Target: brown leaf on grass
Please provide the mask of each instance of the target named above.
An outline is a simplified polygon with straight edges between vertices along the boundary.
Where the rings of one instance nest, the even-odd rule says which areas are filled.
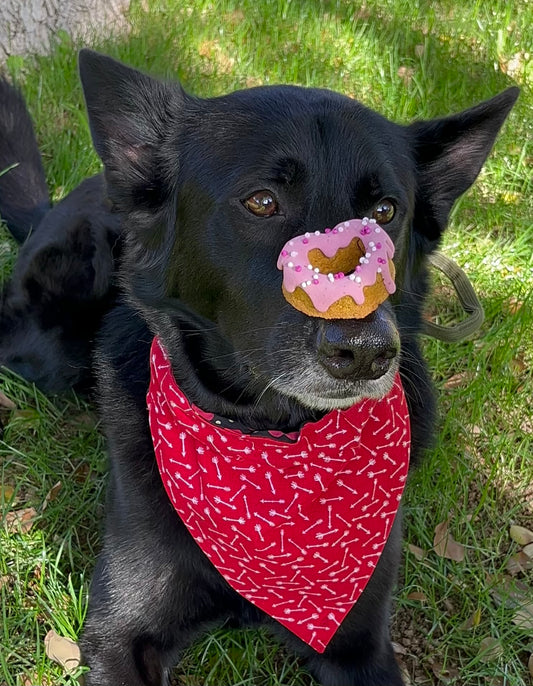
[[[472,379],[472,374],[468,372],[460,372],[453,375],[446,380],[442,386],[446,389],[452,389],[466,386]]]
[[[533,559],[529,557],[522,551],[521,551],[509,558],[506,564],[506,568],[509,574],[513,576],[524,573],[529,570],[533,569]]]
[[[417,601],[423,603],[427,601],[427,596],[422,592],[416,591],[408,594],[407,597],[408,600],[412,600]]]
[[[489,636],[483,639],[480,643],[478,652],[479,658],[481,661],[486,663],[496,661],[503,653],[503,648],[498,639]]]
[[[454,540],[448,529],[449,525],[449,519],[435,526],[435,531],[433,545],[434,545],[433,550],[438,556],[458,562],[464,561],[465,555],[465,547],[461,544]]]
[[[514,615],[512,620],[514,624],[520,628],[520,629],[529,633],[533,636],[533,603],[522,606],[516,611]]]
[[[531,596],[531,590],[527,584],[522,581],[516,579],[509,576],[505,576],[501,578],[494,578],[494,586],[490,589],[490,593],[497,604],[509,609],[516,609],[528,603]]]
[[[517,525],[512,525],[509,532],[511,539],[517,543],[521,546],[525,546],[533,542],[533,532],[524,527]]]
[[[14,402],[9,398],[1,391],[0,392],[0,408],[4,408],[9,410],[13,410],[17,408]]]
[[[68,638],[58,635],[54,630],[50,630],[44,640],[45,648],[45,652],[48,658],[62,666],[68,674],[78,667],[81,659],[80,650],[77,643]]]
[[[15,491],[14,487],[13,487],[8,484],[5,484],[0,487],[0,499],[5,503],[11,501],[14,495]]]
[[[450,683],[459,677],[459,672],[456,668],[452,667],[444,667],[443,663],[437,662],[432,662],[431,667],[433,672],[438,679],[444,683]]]
[[[522,551],[528,558],[533,559],[533,543],[530,543],[524,547]]]
[[[420,561],[424,559],[426,555],[426,551],[425,551],[421,548],[413,544],[408,544],[408,550],[413,554],[416,559]]]
[[[461,625],[461,629],[468,630],[479,626],[481,619],[481,608],[479,608]]]
[[[52,487],[46,495],[44,499],[41,507],[41,511],[44,512],[49,502],[55,500],[62,486],[62,482],[60,480]]]
[[[29,507],[7,513],[5,519],[6,527],[8,534],[23,533],[28,533],[31,529],[37,517],[37,512],[34,507]]]

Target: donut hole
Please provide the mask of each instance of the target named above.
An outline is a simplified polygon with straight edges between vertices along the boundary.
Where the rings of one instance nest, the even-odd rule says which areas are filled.
[[[318,268],[321,274],[336,274],[341,273],[347,276],[354,272],[360,263],[360,258],[365,256],[366,252],[363,242],[359,238],[354,237],[348,246],[339,248],[333,256],[329,257],[322,252],[319,248],[315,248],[309,251],[309,260],[313,268]]]

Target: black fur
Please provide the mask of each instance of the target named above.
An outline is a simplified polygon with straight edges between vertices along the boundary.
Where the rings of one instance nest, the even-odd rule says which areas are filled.
[[[53,208],[49,204],[46,183],[31,121],[18,91],[6,81],[0,79],[0,170],[6,170],[0,178],[0,215],[15,238],[23,243],[10,281],[0,296],[0,363],[36,384],[45,392],[54,393],[69,389],[88,390],[92,385],[92,353],[95,335],[104,314],[115,300],[115,266],[120,253],[120,221],[106,197],[103,176],[89,178]]]
[[[19,91],[0,75],[0,188],[1,210],[0,215],[17,241],[21,243],[30,235],[32,228],[36,227],[50,208],[47,186],[41,159],[31,120],[23,98]]]
[[[80,68],[95,148],[104,162],[108,196],[123,220],[122,278],[127,301],[112,310],[102,326],[97,357],[99,398],[112,462],[104,543],[92,584],[89,612],[81,645],[88,667],[87,686],[161,686],[182,649],[201,633],[225,622],[240,626],[263,624],[301,655],[322,686],[401,686],[402,680],[392,652],[388,627],[391,594],[399,564],[401,524],[399,516],[369,585],[321,656],[235,593],[196,546],[166,496],[155,463],[146,412],[149,346],[154,333],[159,335],[171,356],[175,378],[191,400],[203,409],[237,419],[254,429],[295,429],[335,406],[344,406],[364,394],[383,395],[398,365],[411,412],[413,461],[417,461],[433,434],[434,398],[429,376],[417,342],[427,285],[427,256],[438,244],[454,202],[473,182],[518,94],[515,88],[454,117],[399,127],[351,99],[329,91],[291,87],[256,88],[202,101],[186,94],[178,85],[162,83],[94,52],[81,51]],[[369,214],[386,197],[396,204],[396,215],[386,228],[396,244],[397,294],[362,322],[314,320],[291,308],[282,297],[275,258],[289,237]],[[373,378],[352,361],[374,349],[382,333],[394,350],[383,377]],[[255,217],[242,202],[261,188],[269,190],[278,200],[279,212],[269,218]]]

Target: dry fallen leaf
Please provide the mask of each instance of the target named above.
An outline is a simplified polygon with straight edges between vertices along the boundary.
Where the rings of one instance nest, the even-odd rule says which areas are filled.
[[[525,605],[517,610],[514,615],[512,622],[516,625],[521,629],[530,633],[533,635],[533,603],[531,604]]]
[[[533,559],[529,557],[522,551],[521,551],[509,558],[506,564],[506,568],[510,575],[513,576],[524,573],[529,570],[533,568]]]
[[[415,591],[408,594],[407,597],[408,600],[412,600],[420,602],[425,602],[427,601],[427,597],[423,592],[419,592]]]
[[[447,379],[444,383],[443,387],[446,389],[453,389],[465,386],[472,380],[472,375],[468,372],[460,372],[453,375]]]
[[[7,484],[4,484],[4,485],[0,487],[0,495],[1,501],[2,499],[4,503],[11,501],[15,492],[15,488]]]
[[[16,409],[16,406],[14,402],[9,398],[1,391],[0,392],[0,407],[10,410],[12,410]]]
[[[441,681],[445,683],[451,683],[460,675],[457,669],[453,667],[449,667],[445,668],[443,664],[438,662],[431,663],[432,670],[436,677]]]
[[[58,635],[54,630],[50,630],[44,640],[46,654],[48,658],[62,666],[67,673],[71,673],[79,666],[81,658],[79,647],[75,642],[68,638]]]
[[[530,543],[524,547],[522,551],[528,558],[532,559],[533,557],[533,543]]]
[[[408,546],[408,550],[413,554],[416,559],[420,561],[424,559],[426,555],[426,551],[425,551],[421,548],[413,544],[409,544]]]
[[[529,530],[524,527],[517,525],[512,525],[510,528],[510,538],[521,546],[525,546],[533,542],[533,532]]]
[[[37,511],[32,507],[19,510],[8,512],[5,518],[6,527],[8,534],[21,533],[26,533],[30,531],[34,523],[37,516]]]
[[[62,485],[62,481],[59,481],[51,488],[45,497],[41,507],[41,511],[45,510],[49,502],[50,502],[56,499],[57,495],[61,489]]]
[[[479,608],[461,625],[461,629],[466,630],[479,626],[481,619],[481,608]]]
[[[435,526],[434,542],[433,540],[434,547],[433,550],[438,556],[453,560],[457,562],[463,562],[465,555],[465,547],[461,544],[454,540],[448,529],[449,523],[449,519]]]
[[[478,654],[481,661],[486,663],[497,660],[503,653],[503,649],[498,639],[491,637],[485,637],[480,643]]]

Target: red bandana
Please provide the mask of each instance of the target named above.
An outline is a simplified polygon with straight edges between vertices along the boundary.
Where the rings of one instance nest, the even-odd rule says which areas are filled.
[[[360,596],[370,578],[386,543],[399,505],[408,470],[410,439],[409,416],[399,375],[390,393],[381,400],[366,399],[346,410],[333,410],[316,423],[307,423],[291,441],[275,431],[266,436],[220,427],[221,421],[190,403],[175,383],[168,356],[156,337],[151,350],[151,381],[147,397],[150,424],[157,462],[167,494],[195,541],[224,578],[240,594],[275,619],[317,651],[322,653],[340,624]]]

